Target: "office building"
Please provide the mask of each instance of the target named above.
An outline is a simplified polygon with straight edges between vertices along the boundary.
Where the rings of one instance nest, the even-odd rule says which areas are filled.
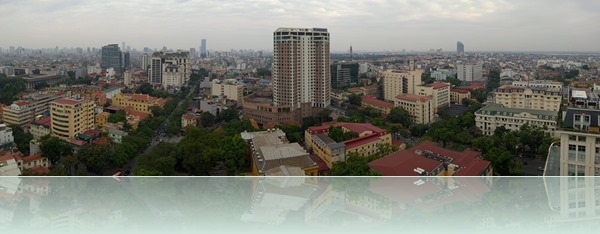
[[[433,122],[435,115],[435,110],[433,106],[433,100],[432,96],[423,96],[411,94],[400,94],[396,96],[394,102],[396,107],[400,107],[409,112],[410,116],[414,123],[421,124],[427,124]]]
[[[563,117],[564,119],[562,128],[557,132],[560,136],[560,176],[600,176],[600,110],[596,109],[582,109],[573,107],[569,107]]]
[[[198,56],[196,52],[196,49],[194,48],[190,48],[190,57],[193,58],[197,58]]]
[[[152,113],[151,108],[155,106],[161,108],[163,108],[165,104],[165,100],[160,98],[152,97],[147,94],[128,94],[118,93],[113,97],[112,102],[112,106],[121,107],[125,108],[126,107],[130,107],[137,111],[149,114]]]
[[[481,62],[477,62],[479,63],[458,64],[457,65],[457,78],[462,81],[469,82],[480,80],[482,79],[483,75],[483,66]]]
[[[494,93],[494,102],[503,105],[504,107],[525,109],[542,110],[558,112],[560,110],[562,98],[561,89],[559,88],[529,87],[505,85],[498,88]]]
[[[208,56],[206,46],[206,39],[201,39],[200,52],[200,57],[203,58],[207,58]]]
[[[359,65],[355,62],[336,61],[331,64],[331,89],[342,89],[349,86],[353,85],[358,84],[359,76],[358,69],[359,71]]]
[[[14,103],[7,107],[3,107],[3,121],[8,124],[19,125],[23,127],[27,125],[33,121],[37,115],[48,115],[49,111],[50,103],[55,100],[66,97],[66,93],[39,92],[25,96],[24,96],[22,100],[15,101]]]
[[[95,127],[94,122],[94,109],[95,105],[93,100],[79,99],[81,100],[71,99],[61,99],[51,102],[51,131],[52,135],[65,139],[70,138],[75,138],[77,134],[82,133]]]
[[[384,87],[384,99],[387,101],[394,101],[396,96],[400,94],[416,94],[417,86],[423,84],[421,79],[422,75],[422,70],[412,70],[410,71],[385,71],[383,79]]]
[[[423,96],[432,96],[432,102],[433,108],[436,113],[450,105],[450,83],[435,82],[434,83],[418,86],[418,95]]]
[[[438,70],[431,71],[431,77],[435,78],[438,81],[448,80],[450,78],[454,78],[457,74],[456,70],[454,69],[436,69]]]
[[[471,94],[469,90],[451,88],[450,91],[450,102],[453,104],[458,104],[460,105],[464,102],[461,102],[465,99],[471,99]]]
[[[103,69],[113,68],[115,72],[119,72],[123,71],[121,70],[123,66],[121,50],[119,48],[117,44],[110,44],[105,46],[104,47],[103,45],[101,54],[102,56],[101,65]]]
[[[458,41],[457,44],[457,54],[460,55],[464,55],[464,44],[460,41]]]
[[[158,57],[151,57],[148,72],[148,81],[151,83],[158,84],[162,84],[162,59]]]
[[[188,52],[183,51],[171,52],[160,51],[162,52],[155,52],[150,61],[150,67],[148,75],[149,79],[148,80],[152,83],[161,84],[165,89],[170,88],[179,88],[182,86],[186,85],[190,78],[191,74],[191,63]]]
[[[146,53],[142,55],[141,59],[140,63],[141,61],[141,68],[144,72],[148,72],[148,69],[150,65],[150,55],[149,57]]]
[[[506,107],[500,104],[492,103],[476,111],[475,116],[476,126],[481,130],[484,135],[492,136],[497,128],[502,126],[509,130],[518,130],[523,125],[527,124],[531,126],[547,127],[546,132],[554,134],[557,128],[558,114],[556,111],[512,108]]]
[[[133,71],[131,69],[127,69],[124,73],[124,82],[123,82],[126,87],[131,87],[132,85]]]
[[[377,99],[374,95],[370,94],[366,95],[362,95],[361,98],[361,107],[364,108],[372,108],[379,111],[383,114],[389,114],[394,106],[394,102],[389,102]]]
[[[131,65],[130,57],[130,53],[128,52],[123,52],[122,57],[123,55],[123,64],[122,68],[125,69],[130,67]]]
[[[242,83],[234,79],[229,79],[223,80],[216,79],[212,80],[211,91],[212,96],[224,96],[228,100],[235,101],[239,103],[243,102],[243,93],[244,87]]]

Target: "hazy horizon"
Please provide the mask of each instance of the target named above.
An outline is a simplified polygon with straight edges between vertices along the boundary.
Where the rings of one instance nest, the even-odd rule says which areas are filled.
[[[0,27],[3,33],[0,47],[6,50],[11,46],[28,48],[99,47],[109,44],[127,45],[140,50],[144,47],[160,49],[164,46],[173,49],[199,48],[201,38],[206,38],[208,51],[225,51],[236,49],[272,50],[272,32],[279,27],[316,27],[327,28],[331,35],[331,52],[348,52],[350,45],[357,53],[366,52],[423,52],[440,48],[447,52],[456,50],[456,41],[462,41],[467,52],[600,52],[600,29],[595,24],[600,18],[600,1],[518,0],[473,0],[451,1],[438,0],[424,1],[405,0],[389,1],[350,1],[344,0],[322,1],[281,1],[275,0],[223,1],[159,0],[107,1],[51,0],[42,2],[30,0],[5,0],[0,3],[0,18],[4,23]]]

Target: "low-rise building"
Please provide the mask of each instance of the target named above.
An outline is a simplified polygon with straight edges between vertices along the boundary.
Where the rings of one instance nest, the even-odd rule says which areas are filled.
[[[450,91],[450,102],[454,104],[462,104],[462,101],[465,99],[471,99],[471,95],[470,91],[462,89],[457,89],[451,88]]]
[[[557,128],[558,113],[553,111],[536,110],[530,109],[509,108],[499,104],[491,103],[475,112],[475,116],[476,126],[486,135],[493,135],[496,128],[503,126],[508,130],[518,130],[523,125],[527,124],[531,126],[547,127],[547,132],[554,134]]]
[[[265,175],[267,171],[281,166],[296,167],[301,168],[306,176],[316,176],[318,173],[318,166],[316,162],[311,159],[308,152],[297,143],[289,143],[283,131],[279,129],[270,129],[270,130],[258,132],[246,132],[241,133],[241,137],[248,142],[251,149],[252,169],[252,175],[256,176],[261,175]]]
[[[392,144],[391,134],[384,130],[367,123],[349,123],[340,122],[336,123],[310,127],[305,132],[305,142],[307,149],[311,150],[317,156],[324,161],[330,169],[334,162],[345,161],[348,153],[354,152],[364,157],[370,156],[378,152],[379,145]],[[347,132],[354,132],[358,134],[358,137],[341,142],[336,142],[328,136],[330,127],[341,127],[342,131]]]
[[[20,165],[17,164],[17,160],[15,159],[15,155],[9,154],[11,155],[8,155],[0,156],[0,176],[18,176],[21,174]]]
[[[41,138],[42,137],[46,135],[51,134],[51,117],[49,116],[47,117],[41,118],[35,121],[33,121],[30,127],[29,131],[32,135],[35,140],[40,140]]]
[[[14,143],[14,139],[12,129],[5,124],[0,124],[0,146],[7,144],[11,144]]]
[[[213,81],[212,79],[211,94],[214,96],[225,96],[229,100],[235,101],[239,103],[243,102],[243,93],[244,87],[242,83],[234,79],[221,80],[215,79]]]
[[[435,82],[434,83],[418,86],[418,95],[423,96],[432,96],[432,102],[433,108],[436,113],[450,105],[450,83]]]
[[[394,101],[397,96],[401,94],[416,94],[417,86],[422,84],[421,75],[422,77],[422,70],[412,70],[410,71],[386,71],[383,73],[384,85],[384,99],[388,101]]]
[[[108,136],[112,141],[113,142],[118,144],[122,143],[123,137],[128,136],[128,133],[124,131],[112,128],[108,130]]]
[[[379,100],[373,95],[369,94],[370,95],[365,95],[361,96],[361,107],[364,108],[372,108],[378,110],[382,113],[385,114],[389,114],[391,110],[394,106],[394,102],[390,102]]]
[[[112,105],[120,107],[132,107],[134,110],[139,111],[146,113],[152,113],[151,108],[155,106],[160,108],[164,108],[165,100],[160,98],[152,97],[147,94],[129,94],[117,93],[112,100]]]
[[[186,113],[182,115],[181,120],[181,124],[182,128],[186,128],[188,126],[197,126],[198,124],[197,120],[198,118],[195,114],[187,113]]]
[[[549,80],[536,80],[528,81],[530,80],[526,81],[513,81],[512,84],[514,86],[545,89],[549,88],[553,88],[561,90],[562,90],[563,86],[563,83],[561,82]]]
[[[596,109],[584,109],[569,107],[564,115],[563,127],[558,132],[560,139],[560,163],[559,170],[560,176],[600,176],[600,110]]]
[[[103,113],[96,114],[95,117],[96,126],[103,128],[107,122],[109,117],[110,117],[110,113],[106,112],[101,112]]]
[[[536,87],[532,88],[517,86],[504,85],[495,91],[494,96],[495,103],[501,104],[507,107],[511,108],[532,109],[536,110],[559,111],[560,109],[562,98],[561,93],[561,89],[557,88],[538,88]]]
[[[423,96],[411,94],[401,94],[396,96],[395,103],[395,107],[400,107],[409,112],[410,115],[414,123],[421,124],[427,124],[433,122],[435,115],[435,109],[434,109],[431,96]]]
[[[368,163],[369,167],[373,170],[380,172],[384,176],[493,176],[493,170],[491,162],[483,159],[481,152],[469,150],[462,152],[457,152],[443,148],[430,141],[423,141],[417,145],[408,149],[395,152],[387,156]]]

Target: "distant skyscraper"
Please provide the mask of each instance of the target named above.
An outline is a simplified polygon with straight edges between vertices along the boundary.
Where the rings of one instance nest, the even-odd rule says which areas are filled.
[[[190,48],[190,57],[193,58],[197,57],[196,50],[195,48]]]
[[[330,105],[331,80],[330,73],[330,35],[325,28],[279,28],[273,33],[274,41],[273,79],[274,89],[273,100],[275,105],[287,105],[291,106],[292,111],[301,109],[302,117],[309,116],[308,110],[314,107],[319,108],[324,108]]]
[[[460,41],[458,41],[457,44],[457,54],[460,55],[464,55],[464,44]]]
[[[123,52],[123,68],[129,68],[131,64],[130,63],[130,53],[128,52]]]
[[[148,54],[143,54],[141,58],[141,68],[145,71],[147,71],[150,64],[150,56],[149,58]]]
[[[152,83],[162,83],[162,59],[159,57],[155,57],[153,56],[150,60],[150,68],[148,74],[148,81]]]
[[[359,64],[355,62],[341,62],[335,61],[331,66],[331,87],[334,89],[338,89],[350,86],[358,83],[359,72]]]
[[[127,50],[126,49],[125,42],[122,42],[122,47],[120,49],[123,51]]]
[[[479,63],[471,64],[458,64],[457,67],[457,78],[462,81],[470,82],[482,79],[482,64],[480,61]]]
[[[102,53],[101,51],[102,57],[101,64],[102,68],[106,69],[109,68],[114,68],[116,72],[121,72],[122,64],[122,59],[121,52],[117,44],[110,44],[102,47]]]
[[[200,54],[201,58],[205,58],[207,57],[206,44],[206,39],[201,39],[200,52]]]

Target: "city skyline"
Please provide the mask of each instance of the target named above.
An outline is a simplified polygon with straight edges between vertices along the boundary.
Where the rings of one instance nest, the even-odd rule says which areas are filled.
[[[229,50],[233,48],[244,48],[258,50],[273,50],[270,32],[280,27],[325,27],[335,36],[331,38],[332,52],[345,52],[353,45],[355,52],[374,51],[426,51],[440,48],[446,51],[455,51],[455,41],[462,41],[468,51],[600,51],[600,45],[593,40],[600,37],[600,30],[593,24],[599,17],[600,2],[588,1],[518,1],[514,0],[494,1],[427,1],[413,2],[408,0],[363,2],[329,1],[325,3],[314,1],[184,1],[83,1],[61,0],[38,2],[8,0],[0,4],[0,20],[12,23],[0,25],[0,30],[6,32],[0,45],[5,50],[11,46],[28,48],[99,47],[109,44],[125,42],[133,48],[140,50],[144,47],[160,49],[164,46],[175,49],[198,48],[200,39],[206,39],[209,43],[208,50]],[[164,17],[170,20],[151,20]]]

